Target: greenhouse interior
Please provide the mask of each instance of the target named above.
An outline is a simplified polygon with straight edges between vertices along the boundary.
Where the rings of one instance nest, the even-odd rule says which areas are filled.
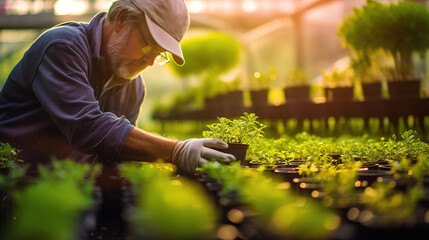
[[[248,240],[304,240],[429,239],[429,0],[86,0],[0,0],[0,240],[138,240],[143,239]],[[89,45],[63,40],[64,36],[53,34],[65,24],[86,30],[75,34],[92,34],[90,27],[101,15],[104,22],[97,47],[111,68],[95,68],[95,54]],[[126,60],[115,65],[113,56],[136,53],[153,56],[151,62],[139,61],[143,65],[126,85],[109,81],[121,78]],[[171,5],[187,8],[189,21],[183,36],[176,38],[158,21],[169,20],[174,32],[185,23],[165,10],[156,7]],[[107,14],[117,2],[140,9],[145,17],[145,26],[133,32],[129,8],[119,9],[113,20]],[[82,155],[49,155],[48,161],[38,157],[47,138],[55,143],[47,146],[48,152],[61,152],[63,141]],[[135,131],[151,137],[155,144],[136,149],[127,148]],[[153,31],[153,24],[180,45],[178,53],[159,42]],[[133,35],[146,45],[130,52],[103,50],[111,41],[126,49],[131,48]],[[100,76],[102,83],[102,93],[94,86],[91,73]],[[138,109],[131,116],[120,111],[126,104]],[[128,24],[127,37],[112,39],[104,35],[119,36],[124,31],[121,24]],[[43,41],[51,41],[52,51],[41,52]],[[79,115],[90,105],[95,107],[90,116]],[[155,65],[164,52],[167,60]],[[91,87],[80,90],[71,84]],[[100,97],[113,96],[109,103]],[[20,145],[20,139],[24,136],[26,144]]]

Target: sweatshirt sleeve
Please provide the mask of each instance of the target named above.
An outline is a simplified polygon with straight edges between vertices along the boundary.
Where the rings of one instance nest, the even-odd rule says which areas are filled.
[[[118,118],[114,114],[107,112],[102,112],[97,101],[94,96],[94,92],[89,82],[88,78],[89,72],[87,55],[78,48],[73,49],[70,45],[63,43],[55,43],[48,48],[43,57],[32,83],[32,87],[35,94],[43,108],[70,144],[79,149],[94,154],[99,154],[102,161],[118,161],[124,143],[129,133],[133,127],[127,119],[123,117]]]

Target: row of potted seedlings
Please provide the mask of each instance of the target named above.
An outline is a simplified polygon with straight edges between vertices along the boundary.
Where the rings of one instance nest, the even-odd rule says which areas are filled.
[[[118,239],[237,239],[364,239],[369,236],[382,237],[381,233],[393,236],[400,234],[420,239],[429,232],[429,146],[417,138],[414,130],[386,139],[378,139],[367,136],[358,137],[344,136],[333,138],[325,138],[305,133],[273,139],[263,137],[264,124],[260,123],[257,116],[250,112],[236,119],[220,118],[203,133],[203,137],[214,137],[228,141],[230,146],[244,144],[243,152],[236,155],[238,162],[226,165],[213,161],[198,169],[198,173],[192,176],[178,175],[173,165],[161,163],[129,163],[120,165],[117,176],[118,187],[113,189],[110,183],[99,189],[100,167],[66,161],[53,161],[52,168],[40,167],[40,178],[15,184],[13,191],[14,204],[8,231],[1,231],[14,239],[25,239],[36,233],[43,239],[100,239],[112,237]],[[25,168],[16,167],[8,174],[0,176],[0,187],[19,182],[25,172]],[[103,223],[103,214],[112,214],[118,205],[122,206],[113,218],[124,218],[122,222],[115,219],[117,224]],[[12,154],[12,162],[17,162],[16,150],[8,148],[7,152]],[[115,199],[109,202],[108,196]]]
[[[380,234],[385,229],[395,227],[401,230],[400,234],[405,234],[419,238],[429,231],[429,197],[429,145],[419,140],[415,131],[404,131],[399,137],[395,135],[388,139],[377,139],[366,136],[359,137],[344,136],[337,138],[324,138],[304,133],[299,134],[294,137],[285,136],[277,139],[258,138],[253,141],[245,158],[238,157],[241,161],[241,170],[253,170],[280,182],[286,183],[287,188],[294,189],[296,193],[318,200],[325,207],[336,210],[343,222],[353,223],[354,227],[361,230],[366,234]],[[217,166],[216,168],[202,169],[209,177],[214,179],[220,186],[212,183],[204,177],[200,177],[200,181],[205,182],[207,188],[216,191],[226,188],[228,189],[239,181],[235,179],[231,180],[233,174],[221,174],[229,166]],[[222,190],[217,195],[222,195]],[[215,128],[208,126],[211,130]]]
[[[223,116],[231,118],[239,116],[246,111],[251,111],[257,113],[263,118],[269,119],[281,114],[280,111],[286,111],[281,107],[287,107],[291,113],[291,117],[299,118],[302,111],[303,106],[310,106],[312,103],[317,105],[310,96],[311,87],[308,85],[304,86],[295,86],[284,89],[286,103],[275,107],[269,101],[269,89],[249,91],[251,105],[247,106],[244,101],[244,91],[234,91],[218,95],[204,99],[203,107],[195,107],[184,105],[176,105],[166,109],[159,109],[155,110],[153,117],[158,120],[183,120],[216,119],[217,116]],[[364,96],[364,101],[357,101],[354,93],[355,91],[353,87],[346,87],[324,88],[326,103],[341,103],[345,105],[351,103],[362,102],[365,107],[361,117],[365,117],[365,112],[374,107],[374,104],[389,104],[388,100],[409,102],[413,104],[416,102],[422,101],[427,98],[420,97],[420,81],[405,81],[403,82],[393,82],[391,83],[397,85],[396,90],[392,87],[390,97],[386,99],[382,95],[381,82],[364,85],[363,92],[368,95]],[[415,85],[414,90],[409,90],[408,84]],[[350,114],[339,111],[338,114]],[[372,117],[378,116],[376,112]],[[393,93],[398,91],[398,95]],[[297,112],[295,115],[291,112]],[[321,117],[325,114],[319,114]],[[317,113],[313,113],[317,116]]]

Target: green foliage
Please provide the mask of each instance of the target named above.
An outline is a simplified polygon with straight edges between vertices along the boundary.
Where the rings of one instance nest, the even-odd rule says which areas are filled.
[[[10,73],[16,64],[21,60],[23,56],[30,46],[29,44],[25,44],[25,46],[19,48],[10,55],[7,57],[2,59],[0,63],[0,89],[3,87]]]
[[[137,204],[134,209],[130,209],[128,216],[136,233],[143,237],[165,239],[200,239],[208,236],[212,234],[214,230],[217,216],[213,206],[203,191],[199,186],[185,179],[177,179],[171,180],[169,176],[172,168],[167,165],[159,165],[155,166],[149,163],[141,164],[126,164],[121,167],[121,173],[129,179],[133,184],[133,188],[141,188],[137,192]]]
[[[18,212],[13,231],[8,232],[6,239],[27,240],[25,239],[46,240],[73,240],[77,238],[76,233],[77,225],[79,217],[83,210],[90,206],[91,199],[84,195],[79,187],[71,181],[58,181],[54,179],[50,179],[39,182],[16,193],[16,200]]]
[[[6,143],[0,142],[0,168],[14,168],[18,162],[23,162],[22,160],[18,159],[18,157],[20,150],[17,149],[13,147],[8,143]]]
[[[374,26],[376,20],[383,18],[382,14],[383,14],[385,6],[377,2],[373,1],[367,1],[367,4],[360,9],[354,8],[353,10],[353,14],[344,20],[338,30],[338,33],[341,39],[344,46],[348,47],[357,52],[363,52],[365,53],[373,51],[379,47],[378,42],[376,42],[381,40],[376,38],[376,32],[373,31],[379,26]]]
[[[240,118],[231,120],[224,117],[218,117],[218,122],[208,125],[209,131],[204,131],[202,136],[209,138],[216,138],[224,141],[230,143],[242,143],[247,144],[253,140],[253,139],[258,138],[263,136],[263,130],[266,126],[258,121],[258,117],[253,113],[249,113],[245,112]]]
[[[183,40],[181,44],[183,53],[187,63],[181,67],[174,64],[169,65],[175,73],[181,76],[197,75],[209,72],[219,75],[228,71],[237,65],[239,61],[241,52],[241,46],[239,42],[230,36],[220,32],[213,32],[202,36],[194,37]]]
[[[279,236],[304,239],[320,239],[325,237],[339,226],[339,217],[334,214],[331,210],[324,208],[319,204],[310,199],[297,195],[291,190],[278,188],[279,182],[249,169],[240,168],[238,164],[228,166],[219,164],[215,162],[210,162],[198,170],[206,173],[223,185],[224,192],[233,191],[237,191],[242,201],[256,216],[257,222],[267,229],[273,232]]]
[[[330,88],[337,87],[341,87],[352,86],[353,84],[353,77],[354,79],[353,73],[350,68],[346,68],[348,69],[341,70],[337,70],[335,69],[329,72],[330,71],[324,70],[322,72],[323,80],[323,84],[327,87],[332,87]]]
[[[129,162],[119,165],[120,174],[130,181],[132,183],[133,189],[136,194],[139,194],[141,189],[146,185],[151,183],[154,179],[168,179],[176,170],[175,166],[171,164],[159,162],[153,163]]]
[[[76,185],[86,196],[91,197],[93,192],[94,184],[96,176],[100,173],[101,165],[97,164],[78,163],[70,159],[62,159],[64,160],[52,159],[52,165],[50,166],[39,165],[38,167],[40,176],[40,181],[59,181],[70,182]]]
[[[252,161],[254,161],[262,163],[267,166],[274,168],[278,165],[275,164],[283,162],[286,158],[286,151],[283,151],[271,148],[263,148],[265,149],[260,149],[255,152],[254,157],[256,158],[252,158]]]
[[[220,166],[221,164],[216,161],[211,161],[206,164],[202,167],[196,170],[200,172],[205,173],[222,185],[222,193],[226,194],[234,192],[240,189],[240,188],[244,183],[242,182],[251,177],[253,177],[259,173],[252,171],[243,171],[239,162],[234,162],[229,165],[229,167]]]
[[[358,196],[357,192],[355,188],[355,184],[357,180],[358,170],[362,165],[361,162],[350,159],[343,158],[342,163],[337,165],[330,164],[326,164],[321,168],[317,168],[317,174],[311,174],[313,181],[319,183],[322,187],[323,191],[326,195],[324,198],[324,202],[326,206],[343,207],[351,206],[352,204],[356,204],[358,200]]]
[[[412,1],[401,1],[397,3],[383,4],[373,0],[368,0],[366,5],[359,9],[354,9],[353,15],[344,20],[342,24],[339,28],[338,33],[344,45],[356,53],[361,57],[378,50],[382,49],[391,54],[395,61],[395,77],[405,80],[412,76],[412,69],[411,53],[416,52],[423,53],[429,46],[429,11],[424,5],[411,2]]]
[[[240,89],[239,88],[239,84],[238,77],[235,81],[227,82],[223,80],[216,74],[210,74],[212,75],[207,75],[202,81],[201,85],[197,88],[201,95],[202,93],[203,97],[212,97],[232,91]]]
[[[374,186],[368,187],[365,190],[361,198],[363,203],[369,211],[373,212],[375,216],[370,221],[380,224],[398,224],[405,223],[410,220],[412,221],[413,213],[419,201],[423,195],[422,186],[416,185],[404,192],[394,191],[395,182],[376,182]]]
[[[6,233],[6,239],[11,239],[60,240],[72,240],[77,238],[77,234],[79,219],[84,210],[88,209],[93,200],[92,197],[92,192],[96,175],[99,171],[99,165],[93,165],[76,163],[70,160],[58,160],[54,159],[51,166],[45,166],[39,165],[40,177],[35,180],[33,184],[18,190],[16,194],[17,217],[14,223],[12,231]]]
[[[269,166],[273,166],[277,163],[287,162],[293,160],[306,161],[306,164],[300,166],[300,174],[307,176],[313,176],[319,173],[321,169],[331,166],[340,167],[351,162],[358,161],[361,165],[372,164],[376,164],[380,162],[390,161],[393,167],[392,171],[404,172],[408,174],[409,169],[413,173],[409,176],[421,179],[423,173],[427,171],[428,167],[429,145],[417,138],[417,132],[413,130],[408,130],[400,134],[400,140],[394,135],[387,139],[383,138],[372,138],[366,135],[359,137],[354,137],[345,135],[338,138],[320,137],[303,132],[298,134],[294,137],[284,136],[277,139],[259,138],[249,147],[248,154],[253,161],[259,162]],[[338,165],[333,159],[332,155],[340,155],[342,164]]]

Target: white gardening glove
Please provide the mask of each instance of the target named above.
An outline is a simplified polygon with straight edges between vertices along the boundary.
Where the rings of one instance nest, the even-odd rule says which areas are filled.
[[[211,138],[202,138],[200,139],[190,139],[183,141],[178,141],[173,149],[172,156],[172,162],[180,169],[188,173],[194,173],[196,168],[202,166],[210,160],[213,159],[218,159],[225,162],[237,161],[233,155],[221,152],[211,148],[224,149],[228,148],[228,144],[225,142],[217,139]]]

